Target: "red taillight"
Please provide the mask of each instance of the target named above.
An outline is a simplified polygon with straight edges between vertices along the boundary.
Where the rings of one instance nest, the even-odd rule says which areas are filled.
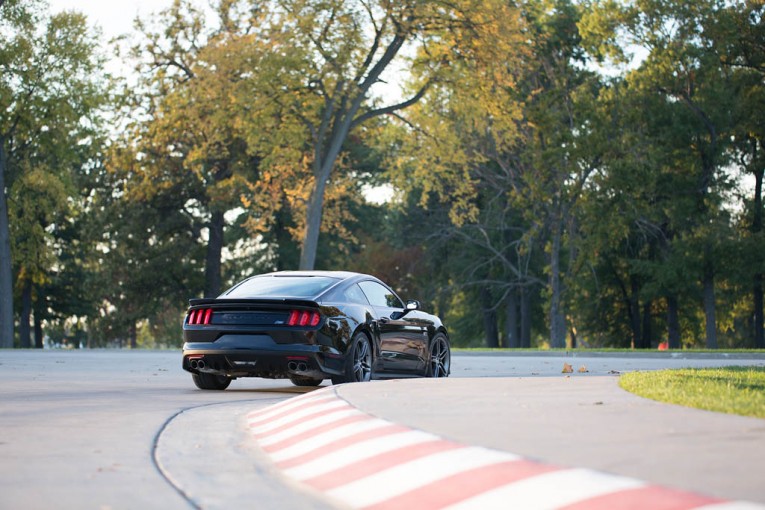
[[[193,310],[189,313],[188,320],[188,324],[193,325],[208,325],[211,323],[213,310],[210,308],[206,309],[201,309]]]
[[[319,313],[315,312],[292,310],[287,323],[290,326],[317,326],[320,322],[321,317]]]

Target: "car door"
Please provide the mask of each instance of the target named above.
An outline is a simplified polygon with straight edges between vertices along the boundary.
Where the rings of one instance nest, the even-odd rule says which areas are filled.
[[[395,318],[404,312],[404,306],[400,299],[388,288],[375,281],[367,280],[358,284],[375,310],[380,337],[380,347],[384,370],[391,372],[410,372],[417,371],[421,366],[427,351],[427,338],[425,328],[420,324],[408,320],[404,317]]]

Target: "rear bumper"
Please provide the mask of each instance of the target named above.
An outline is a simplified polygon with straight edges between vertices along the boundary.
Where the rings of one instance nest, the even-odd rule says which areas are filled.
[[[327,346],[304,344],[289,344],[277,343],[268,335],[225,335],[214,342],[186,342],[183,347],[182,368],[188,372],[221,375],[233,378],[246,377],[258,377],[278,379],[296,376],[325,379],[343,372],[344,356],[336,350]]]

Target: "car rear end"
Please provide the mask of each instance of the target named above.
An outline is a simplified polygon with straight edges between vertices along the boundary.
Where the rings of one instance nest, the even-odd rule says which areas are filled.
[[[297,377],[324,379],[342,370],[342,353],[338,350],[332,335],[327,332],[328,311],[313,300],[295,299],[234,299],[192,299],[183,326],[184,343],[183,352],[183,369],[195,374],[209,374],[233,378],[244,377],[284,378]]]

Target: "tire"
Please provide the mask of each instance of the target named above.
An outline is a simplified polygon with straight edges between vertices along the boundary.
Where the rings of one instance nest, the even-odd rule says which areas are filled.
[[[426,375],[428,377],[447,377],[450,373],[450,346],[448,338],[444,333],[438,333],[431,342],[430,351],[430,358]]]
[[[225,390],[230,384],[232,379],[228,377],[201,373],[199,374],[192,374],[192,378],[195,384],[199,389],[206,390]]]
[[[320,385],[323,381],[323,379],[317,379],[301,376],[293,375],[289,377],[292,383],[297,386],[306,387],[315,387]]]
[[[354,382],[365,382],[371,380],[373,359],[371,343],[368,337],[363,333],[359,333],[353,339],[346,355],[344,374],[339,376],[332,376],[332,384],[338,384]]]

